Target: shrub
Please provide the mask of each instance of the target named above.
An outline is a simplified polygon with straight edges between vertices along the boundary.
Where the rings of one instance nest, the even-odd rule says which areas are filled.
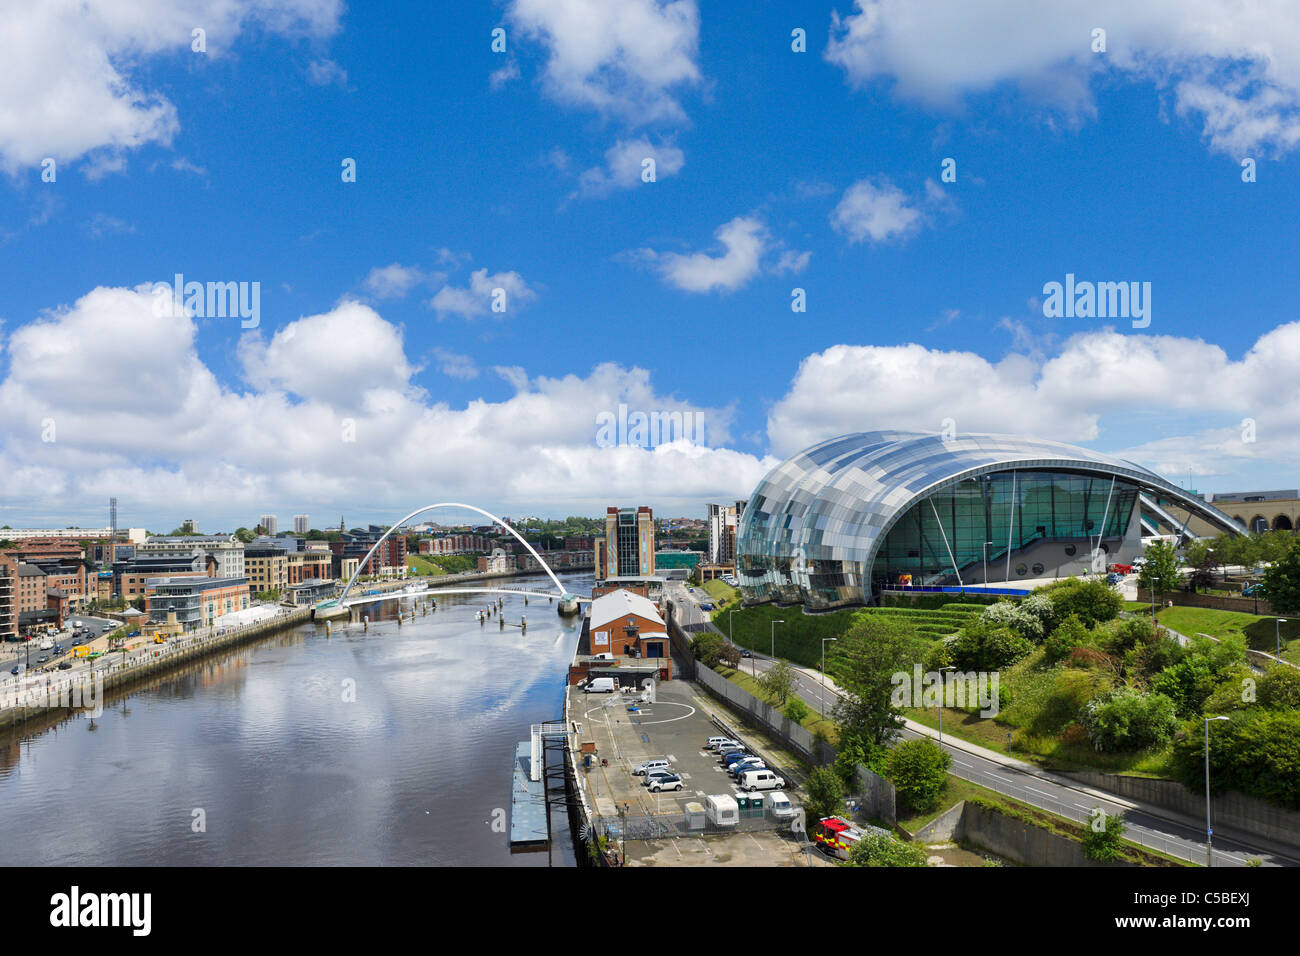
[[[998,670],[1029,654],[1033,649],[1032,643],[1016,634],[1006,626],[998,626],[986,620],[981,620],[962,629],[958,637],[949,644],[953,664],[962,670],[991,672]]]
[[[1009,628],[1018,636],[1035,643],[1041,642],[1044,636],[1043,624],[1040,617],[1025,610],[1023,603],[1015,603],[1007,601],[1002,601],[988,607],[981,616],[981,621],[992,626]]]
[[[901,841],[884,834],[868,832],[850,849],[846,865],[857,867],[927,867],[927,853],[924,848],[916,844]]]
[[[802,722],[808,715],[810,711],[807,705],[799,697],[793,697],[789,699],[783,712],[785,717],[797,723]]]
[[[1078,616],[1072,614],[1065,618],[1061,622],[1050,634],[1045,642],[1045,659],[1051,664],[1067,658],[1075,648],[1088,645],[1092,639],[1091,633]]]
[[[1124,687],[1109,692],[1091,701],[1083,708],[1079,719],[1086,729],[1091,743],[1097,751],[1112,752],[1139,749],[1169,740],[1178,726],[1173,700],[1160,693],[1144,694],[1132,688]]]
[[[1229,715],[1229,721],[1213,725],[1210,731],[1210,775],[1214,792],[1233,790],[1263,799],[1291,810],[1300,810],[1300,711],[1274,711],[1256,707],[1243,709]],[[1204,723],[1199,719],[1186,724],[1174,743],[1170,765],[1177,779],[1194,792],[1204,792]]]
[[[1281,664],[1272,664],[1258,682],[1258,701],[1262,706],[1272,709],[1300,709],[1300,670]]]
[[[1120,859],[1122,852],[1122,838],[1126,825],[1122,815],[1096,811],[1096,815],[1089,825],[1083,842],[1084,854],[1091,859],[1104,862],[1108,862]]]
[[[1114,619],[1122,607],[1122,600],[1119,594],[1108,586],[1104,581],[1096,579],[1086,581],[1075,578],[1068,578],[1041,590],[1051,599],[1056,619],[1062,619],[1072,614],[1077,616],[1088,628]]]
[[[946,774],[951,762],[950,754],[925,737],[903,741],[890,753],[888,764],[888,774],[905,806],[915,812],[926,812],[937,807],[946,784]]]

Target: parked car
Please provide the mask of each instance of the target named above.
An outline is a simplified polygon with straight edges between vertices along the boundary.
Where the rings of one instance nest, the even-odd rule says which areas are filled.
[[[785,781],[771,770],[764,769],[745,772],[740,778],[738,782],[741,789],[747,791],[784,789]]]
[[[679,791],[683,789],[684,783],[682,779],[678,774],[666,773],[661,775],[657,774],[649,781],[647,785],[650,792],[669,791]]]
[[[666,759],[653,759],[640,764],[633,768],[632,773],[639,776],[648,774],[654,771],[667,770],[671,767],[669,763]]]
[[[752,658],[752,652],[748,649],[741,649],[741,654],[742,658]]]
[[[61,654],[65,651],[62,644],[55,644],[53,649],[56,654]]]
[[[10,672],[13,675],[17,675],[20,673],[21,665],[15,665]]]
[[[751,755],[746,751],[739,750],[728,752],[721,757],[719,761],[720,765],[724,768],[738,760]]]
[[[738,780],[743,774],[749,771],[767,769],[764,761],[761,758],[755,757],[738,761],[727,768],[729,775]]]
[[[48,655],[44,655],[38,658],[38,663],[46,663],[50,659]]]
[[[712,750],[719,744],[730,742],[732,739],[724,736],[713,736],[706,739],[705,749]]]
[[[740,742],[730,738],[721,738],[711,745],[710,749],[717,753],[721,753],[725,750],[733,750],[741,747]]]
[[[664,769],[650,771],[642,782],[643,786],[650,787],[656,782],[668,778],[680,779],[679,775],[670,770]]]
[[[67,660],[63,660],[58,665],[58,669],[63,670],[67,670],[72,668],[73,666],[71,662]]]

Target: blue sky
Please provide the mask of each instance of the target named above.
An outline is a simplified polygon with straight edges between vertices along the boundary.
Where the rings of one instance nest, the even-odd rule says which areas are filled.
[[[1185,25],[1180,5],[1064,4],[1048,14],[1010,3],[665,4],[655,0],[353,5],[321,0],[217,4],[191,0],[118,23],[109,4],[59,4],[25,15],[3,51],[17,66],[0,90],[11,116],[0,119],[1,395],[10,411],[0,503],[7,524],[97,522],[111,492],[139,524],[243,525],[265,510],[380,518],[426,499],[459,497],[515,513],[594,513],[606,503],[651,503],[670,513],[701,513],[704,500],[742,496],[778,458],[833,433],[887,427],[1043,433],[1130,457],[1204,491],[1296,486],[1299,329],[1293,328],[1300,37],[1280,6],[1219,23],[1208,4],[1201,33]],[[260,282],[260,326],[187,314],[142,318],[140,287],[182,272],[188,280]],[[704,409],[707,448],[598,448],[591,421],[623,400],[634,410]],[[1042,286],[1065,278],[1152,283],[1151,325],[1136,331],[1126,319],[1044,318]],[[52,78],[41,50],[52,34],[79,50]],[[488,312],[486,288],[507,289],[506,314]],[[657,159],[658,181],[640,182],[638,156]],[[208,52],[191,51],[191,26],[207,24]],[[1090,30],[1108,24],[1108,51],[1092,52]],[[1257,182],[1241,182],[1243,156],[1257,159]],[[57,182],[41,182],[41,158],[56,159]],[[341,421],[358,422],[356,441],[339,443]],[[807,30],[807,53],[791,51],[793,28]],[[806,290],[807,313],[790,311],[793,288]],[[343,158],[357,160],[356,183],[340,180]],[[956,159],[957,182],[940,182],[944,158]],[[506,30],[506,53],[489,48],[496,27]],[[1244,419],[1257,422],[1257,440],[1241,442]]]

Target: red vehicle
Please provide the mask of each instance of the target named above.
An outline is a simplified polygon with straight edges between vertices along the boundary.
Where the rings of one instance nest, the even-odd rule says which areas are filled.
[[[849,851],[864,835],[863,831],[851,823],[837,817],[827,817],[819,821],[813,832],[813,839],[831,855],[847,860]]]
[[[1122,564],[1117,563],[1109,565],[1108,571],[1124,575],[1132,574],[1134,570],[1134,566],[1130,564]]]

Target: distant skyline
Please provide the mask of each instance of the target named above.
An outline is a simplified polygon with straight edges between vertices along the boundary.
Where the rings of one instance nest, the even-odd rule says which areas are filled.
[[[1254,17],[1212,0],[1066,0],[1056,3],[859,0],[702,5],[693,0],[506,0],[489,4],[346,4],[339,0],[89,0],[14,8],[0,40],[0,97],[11,109],[0,130],[0,522],[20,527],[107,523],[108,496],[121,498],[119,525],[245,527],[264,511],[392,520],[424,502],[461,499],[500,514],[599,515],[607,504],[648,504],[661,514],[701,514],[706,502],[743,499],[778,461],[828,436],[875,429],[1014,433],[1058,439],[1130,459],[1202,493],[1300,487],[1300,329],[1296,225],[1300,202],[1300,20],[1284,0],[1259,0]],[[621,410],[690,422],[689,435],[600,428]],[[1096,296],[1066,308],[1065,288]]]

